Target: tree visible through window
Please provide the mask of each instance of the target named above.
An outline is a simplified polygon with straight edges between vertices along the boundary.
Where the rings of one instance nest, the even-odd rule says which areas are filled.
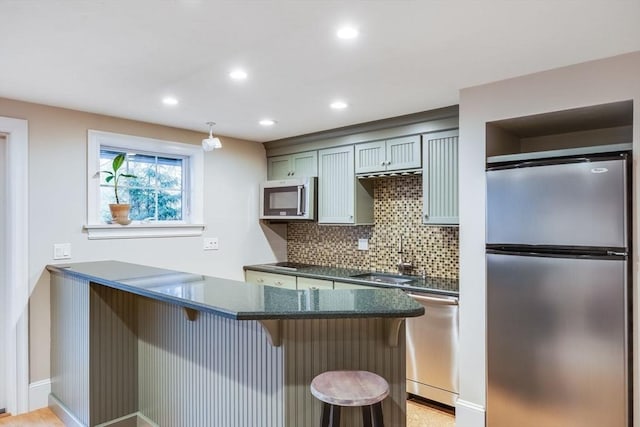
[[[119,196],[123,202],[131,204],[130,219],[138,221],[182,221],[186,216],[186,201],[184,196],[186,192],[188,158],[180,156],[170,157],[164,154],[159,154],[140,152],[132,152],[127,150],[126,160],[122,168],[126,173],[135,175],[137,178],[127,178],[118,183]],[[111,216],[108,205],[115,202],[113,184],[105,182],[106,174],[101,174],[100,181],[100,216],[102,221],[111,222]],[[116,148],[100,147],[100,170],[108,169],[114,157],[123,151]]]

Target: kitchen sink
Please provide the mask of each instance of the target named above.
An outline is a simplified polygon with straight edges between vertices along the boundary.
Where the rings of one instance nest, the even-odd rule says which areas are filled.
[[[374,282],[399,285],[407,283],[413,281],[414,279],[403,276],[389,275],[385,274],[373,273],[367,273],[351,276],[352,278]]]

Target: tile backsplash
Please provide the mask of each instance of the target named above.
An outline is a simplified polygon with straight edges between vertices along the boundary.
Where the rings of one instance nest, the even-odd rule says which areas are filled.
[[[422,176],[407,176],[405,177],[379,178],[374,181],[374,226],[343,226],[321,225],[314,223],[289,223],[287,227],[287,252],[289,261],[348,268],[356,268],[397,273],[398,253],[400,237],[403,236],[403,249],[405,261],[410,261],[414,264],[413,274],[421,274],[424,270],[428,276],[451,278],[458,278],[459,262],[459,228],[455,227],[426,226],[422,224]],[[369,238],[369,250],[363,251],[357,249],[359,238]]]

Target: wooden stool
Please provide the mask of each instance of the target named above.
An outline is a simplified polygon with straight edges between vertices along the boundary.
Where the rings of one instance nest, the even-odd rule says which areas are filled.
[[[321,422],[321,427],[340,427],[340,407],[362,407],[362,412],[364,427],[384,427],[381,402],[389,395],[389,386],[386,380],[378,375],[367,371],[327,371],[317,376],[312,380],[310,388],[313,395],[323,403],[323,408]]]

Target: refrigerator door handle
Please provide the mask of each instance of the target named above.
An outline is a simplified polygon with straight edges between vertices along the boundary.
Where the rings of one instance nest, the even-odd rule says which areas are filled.
[[[611,251],[607,251],[607,255],[614,256],[622,256],[626,257],[628,253],[624,252],[613,251],[609,250]]]

